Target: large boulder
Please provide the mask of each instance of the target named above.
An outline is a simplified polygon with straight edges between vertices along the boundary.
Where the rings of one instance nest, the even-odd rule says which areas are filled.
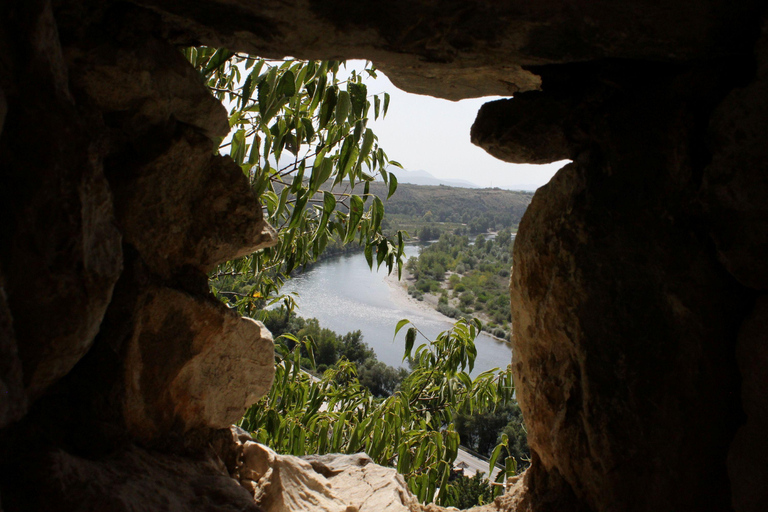
[[[4,494],[3,505],[9,510],[42,511],[46,510],[123,512],[140,511],[199,512],[261,512],[251,495],[232,478],[215,458],[207,457],[192,458],[146,450],[135,446],[127,446],[100,458],[81,457],[59,448],[46,450],[39,446],[30,446],[27,451],[29,459],[18,465],[8,479],[16,482],[16,486]],[[38,483],[33,487],[28,483],[34,481]]]
[[[730,505],[725,459],[736,426],[738,407],[734,400],[739,378],[734,356],[737,329],[750,297],[721,266],[697,208],[697,182],[700,170],[688,149],[702,143],[704,132],[688,127],[685,120],[709,113],[718,100],[715,79],[711,89],[698,88],[699,97],[685,97],[687,80],[697,80],[699,71],[680,73],[650,66],[644,70],[608,64],[601,72],[608,87],[594,87],[590,102],[593,114],[565,126],[568,141],[591,139],[590,145],[573,144],[574,162],[562,168],[548,184],[538,190],[522,220],[514,246],[512,283],[513,359],[517,395],[525,417],[536,469],[561,476],[584,507],[595,510],[724,510]],[[537,487],[545,500],[549,492],[560,493],[559,487]]]
[[[237,421],[249,407],[269,390],[274,374],[274,348],[271,334],[261,323],[242,317],[212,298],[199,298],[171,288],[153,288],[148,291],[136,315],[133,334],[127,344],[124,366],[124,414],[127,427],[133,437],[148,443],[170,434],[183,435],[196,430],[210,430],[224,428]]]
[[[0,239],[0,261],[5,272],[5,291],[22,362],[24,383],[28,397],[33,401],[73,368],[92,345],[110,301],[113,288],[121,272],[122,259],[121,236],[114,224],[112,195],[103,171],[104,150],[100,122],[78,108],[68,81],[69,69],[63,54],[53,10],[48,2],[39,2],[8,12],[2,23],[5,29],[18,33],[18,37],[4,37],[2,43],[4,56],[2,87],[4,91],[3,128],[0,140],[0,176],[4,185],[0,188]]]
[[[8,307],[3,277],[0,269],[0,429],[23,416],[27,408],[27,400],[22,377],[22,364],[18,354],[17,342],[13,327],[13,318]]]
[[[409,490],[403,477],[394,469],[376,465],[365,453],[298,457],[278,454],[269,448],[253,441],[247,433],[233,426],[229,432],[222,430],[215,445],[231,476],[253,495],[255,502],[266,512],[421,512],[426,511],[439,512],[445,509],[435,506],[423,507]]]
[[[765,199],[768,194],[768,146],[765,142],[765,135],[768,131],[768,24],[765,24],[761,38],[756,47],[757,67],[756,74],[749,83],[732,91],[717,108],[710,123],[713,145],[713,158],[704,173],[702,197],[720,259],[729,271],[745,286],[764,291],[768,289],[768,234],[768,203]]]
[[[737,432],[728,455],[728,467],[732,490],[734,510],[738,512],[750,512],[768,509],[768,488],[764,485],[768,478],[768,439],[765,434],[768,429],[768,392],[764,377],[768,372],[768,296],[763,295],[757,301],[754,309],[744,323],[740,331],[737,349],[737,357],[740,371],[743,376],[741,398],[747,418],[746,422]]]

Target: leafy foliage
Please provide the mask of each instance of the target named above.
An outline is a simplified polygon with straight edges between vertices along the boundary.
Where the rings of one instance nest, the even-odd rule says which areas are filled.
[[[285,334],[290,334],[297,338],[310,340],[314,347],[314,355],[317,373],[323,374],[328,368],[336,366],[339,361],[345,360],[354,364],[357,377],[361,385],[367,388],[376,397],[387,397],[394,393],[399,387],[402,380],[409,374],[405,368],[393,368],[378,360],[375,353],[363,339],[361,331],[357,330],[341,335],[321,326],[316,318],[304,319],[283,307],[270,310],[261,310],[257,316],[275,337]],[[304,345],[300,345],[302,365],[306,368],[311,365],[305,364],[309,359],[309,355]],[[285,337],[287,349],[293,350],[295,343]]]
[[[451,318],[471,318],[475,315],[485,321],[484,328],[496,337],[510,339],[510,313],[509,282],[512,242],[510,229],[505,228],[498,232],[494,240],[486,240],[479,234],[472,245],[467,237],[448,233],[443,234],[437,242],[423,248],[418,258],[411,257],[405,267],[416,281],[408,291],[413,295],[428,293],[441,295],[436,309]]]
[[[229,109],[230,136],[220,142],[219,151],[228,154],[240,167],[263,206],[266,220],[277,229],[277,245],[219,267],[211,276],[214,281],[228,279],[234,290],[217,296],[250,317],[269,300],[284,300],[289,311],[293,305],[289,297],[274,297],[292,271],[317,259],[331,243],[362,245],[368,262],[403,271],[403,233],[397,230],[390,239],[383,235],[384,204],[380,197],[391,197],[397,188],[397,178],[386,170],[390,161],[367,124],[372,107],[374,119],[388,112],[389,95],[369,96],[362,77],[376,74],[371,65],[361,72],[353,70],[340,79],[341,62],[271,61],[218,49],[202,47],[183,50],[186,57],[199,71],[206,84]],[[473,380],[470,376],[476,354],[473,342],[481,324],[462,320],[451,330],[413,349],[419,331],[408,328],[406,354],[414,369],[387,398],[376,398],[369,388],[361,384],[357,373],[369,368],[337,356],[337,346],[317,345],[311,333],[283,334],[273,387],[268,395],[248,410],[240,425],[251,431],[256,439],[283,453],[295,454],[366,451],[377,463],[396,466],[420,501],[449,503],[453,496],[448,481],[460,442],[453,420],[459,412],[467,414],[508,402],[513,394],[510,370],[482,373]],[[319,379],[301,370],[302,363],[315,367],[316,356],[337,358]],[[378,174],[385,187],[378,196],[370,191]],[[353,337],[348,340],[349,352],[366,347]],[[493,457],[497,458],[508,441],[504,436]],[[398,331],[409,322],[398,323]]]
[[[263,205],[266,219],[278,232],[278,244],[254,254],[222,265],[214,272],[213,277],[229,275],[251,276],[251,288],[248,293],[220,297],[246,313],[253,310],[258,300],[277,293],[292,270],[316,259],[334,237],[346,244],[355,241],[364,246],[370,265],[375,249],[378,265],[385,263],[390,271],[402,268],[402,234],[398,233],[391,240],[381,234],[384,206],[382,200],[370,192],[370,185],[377,175],[387,184],[386,196],[391,196],[397,188],[397,179],[386,170],[388,165],[400,165],[388,158],[368,124],[371,106],[374,118],[386,115],[389,105],[388,94],[369,96],[362,77],[376,74],[372,65],[361,71],[351,70],[343,81],[339,77],[342,61],[273,61],[234,53],[227,50],[201,47],[184,49],[185,57],[199,70],[211,92],[228,106],[231,135],[220,143],[219,151],[226,152],[240,166]]]
[[[503,434],[508,438],[507,449],[508,456],[514,457],[518,468],[525,469],[530,463],[530,450],[527,443],[527,436],[519,404],[514,400],[506,404],[498,406],[493,410],[477,411],[473,415],[459,414],[456,418],[455,423],[462,440],[462,445],[483,455],[489,457],[493,454],[494,448],[503,441]]]
[[[500,372],[489,370],[472,379],[469,375],[477,355],[473,340],[480,330],[477,322],[458,321],[453,328],[414,348],[419,333],[415,327],[408,327],[405,358],[411,358],[414,370],[403,381],[399,390],[386,399],[377,399],[357,379],[354,365],[344,359],[318,379],[301,370],[301,344],[313,359],[314,349],[310,340],[284,334],[284,338],[296,344],[291,352],[285,346],[277,365],[275,384],[269,394],[248,410],[241,423],[242,427],[252,432],[255,439],[282,453],[298,455],[335,452],[350,453],[365,451],[377,463],[396,467],[405,477],[411,491],[423,502],[431,502],[438,488],[436,501],[449,504],[456,496],[449,492],[448,482],[460,442],[453,420],[459,412],[470,414],[475,410],[493,408],[512,399],[513,389],[510,368]],[[405,319],[398,324],[398,331],[410,324]]]
[[[463,510],[478,505],[488,504],[493,500],[494,496],[493,490],[488,484],[487,480],[483,472],[477,472],[473,477],[460,476],[451,481],[451,492],[453,496],[451,505]]]

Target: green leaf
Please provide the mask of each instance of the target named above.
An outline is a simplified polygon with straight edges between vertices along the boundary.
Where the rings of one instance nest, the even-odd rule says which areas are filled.
[[[404,361],[411,358],[411,354],[416,337],[417,331],[414,327],[410,327],[406,333],[405,342],[405,353],[403,358],[403,362]]]
[[[327,191],[323,191],[323,209],[325,214],[330,215],[335,208],[336,204],[336,199],[333,193]]]
[[[364,251],[364,254],[369,267],[370,268],[372,268],[373,264],[372,255],[373,244],[368,243],[370,244],[366,244]]]
[[[388,93],[384,93],[384,94],[383,115],[386,116],[388,109],[390,101],[390,96]]]
[[[373,231],[378,231],[384,216],[384,206],[382,201],[378,197],[374,196],[373,201],[371,208],[372,226]]]
[[[378,95],[377,95],[375,96],[374,97],[374,119],[377,120],[379,116],[380,111],[380,107],[381,101]]]
[[[279,99],[296,95],[296,85],[295,87],[296,78],[294,74],[288,69],[281,77],[278,83],[276,90],[276,95]]]
[[[367,128],[364,135],[358,159],[359,162],[362,162],[368,155],[373,146],[374,138],[375,137],[373,131],[369,128]]]
[[[367,92],[367,88],[363,83],[350,82],[348,85],[349,94],[351,98],[352,112],[355,118],[359,119],[363,117],[366,102]]]
[[[244,109],[250,99],[251,95],[253,91],[254,84],[253,79],[253,72],[247,76],[245,81],[241,90],[240,107],[242,109]]]
[[[364,206],[362,199],[358,196],[353,194],[350,198],[350,207],[346,235],[344,239],[344,243],[349,243],[354,237],[363,214]]]
[[[408,319],[401,319],[396,325],[396,326],[393,339],[394,342],[394,340],[401,329],[410,322]]]
[[[201,73],[206,79],[216,70],[222,67],[234,54],[234,53],[226,49],[222,48],[217,50],[208,62],[204,68]]]
[[[246,148],[245,137],[245,130],[239,129],[234,133],[232,140],[231,157],[238,165],[242,165],[244,160]]]
[[[333,115],[334,110],[337,102],[337,95],[334,87],[328,87],[325,93],[320,109],[319,128],[324,129],[327,125]]]
[[[388,193],[387,198],[388,199],[394,194],[397,188],[398,184],[397,178],[394,174],[390,173],[389,179],[390,177],[389,189]]]
[[[340,91],[338,95],[337,105],[335,110],[336,122],[338,125],[342,125],[346,120],[350,110],[351,106],[350,94],[346,91]]]
[[[388,251],[388,246],[387,241],[384,239],[379,242],[377,250],[377,268],[381,266],[385,259],[387,255]]]
[[[500,443],[495,447],[489,460],[489,477],[495,468],[496,462],[501,452],[502,448],[506,447],[508,442],[508,438],[506,433],[502,433],[502,439]]]

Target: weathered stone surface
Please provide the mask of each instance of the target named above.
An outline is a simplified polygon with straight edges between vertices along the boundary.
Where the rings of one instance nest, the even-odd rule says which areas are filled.
[[[561,474],[583,506],[597,510],[721,510],[729,506],[728,486],[724,461],[737,418],[733,397],[739,383],[733,352],[736,334],[747,295],[722,269],[695,212],[697,171],[687,149],[700,144],[702,135],[686,128],[682,120],[699,115],[714,99],[679,99],[675,90],[688,77],[649,71],[646,83],[625,70],[613,69],[608,96],[592,98],[593,106],[603,103],[612,107],[572,128],[592,141],[545,186],[538,190],[521,223],[514,246],[512,283],[513,365],[518,399],[526,419],[529,442],[545,471]]]
[[[251,253],[276,242],[275,232],[263,219],[261,208],[240,168],[227,157],[211,156],[212,147],[204,137],[188,130],[173,140],[168,148],[132,174],[119,169],[112,169],[117,217],[125,242],[134,246],[151,269],[162,276],[170,276],[178,269],[188,266],[207,273],[219,263]]]
[[[247,408],[267,392],[274,376],[274,348],[270,333],[263,325],[250,319],[241,317],[212,298],[202,299],[170,288],[156,288],[149,291],[137,314],[133,334],[126,348],[124,375],[125,383],[124,414],[128,429],[135,438],[148,442],[169,434],[184,434],[197,429],[217,429],[226,427],[239,419]]]
[[[424,509],[408,489],[404,478],[393,469],[377,465],[364,453],[350,455],[338,454],[304,457],[315,471],[328,479],[334,491],[344,498],[346,502],[351,504],[360,512],[377,512],[418,511]],[[431,507],[436,512],[443,509],[436,507]]]
[[[72,68],[76,70],[72,77],[73,87],[79,95],[85,95],[104,116],[118,116],[121,134],[116,136],[138,138],[144,136],[150,131],[175,121],[193,126],[209,138],[224,137],[229,131],[226,111],[222,104],[213,97],[201,81],[197,73],[177,50],[165,41],[143,35],[138,37],[124,25],[111,28],[118,33],[98,46],[82,48],[70,47],[67,53],[67,60]],[[136,22],[150,23],[146,16],[142,17],[130,11],[126,15],[134,18]]]
[[[27,408],[27,400],[22,377],[22,363],[18,356],[17,343],[13,327],[13,319],[7,304],[4,281],[1,269],[0,270],[0,429],[23,416]]]
[[[756,49],[758,66],[755,78],[746,86],[735,90],[729,94],[715,112],[711,122],[711,129],[714,142],[712,162],[705,170],[702,192],[713,234],[721,259],[728,270],[745,286],[761,290],[768,290],[768,203],[768,146],[765,142],[765,135],[768,131],[768,26],[764,26],[762,37]]]
[[[533,454],[534,463],[523,474],[512,477],[507,480],[506,492],[487,505],[469,509],[473,512],[591,512],[573,496],[573,492],[569,485],[557,471],[546,471],[537,460],[537,456]]]
[[[7,302],[11,312],[28,395],[32,401],[69,371],[89,349],[98,330],[121,268],[122,256],[119,233],[113,225],[112,198],[102,170],[102,150],[98,124],[94,126],[76,107],[68,86],[68,70],[61,51],[56,22],[49,2],[37,2],[24,9],[10,9],[2,25],[13,24],[13,32],[20,31],[20,36],[2,42],[5,48],[3,88],[8,108],[0,145],[0,174],[3,184],[0,188],[0,238],[0,261],[5,270]]]
[[[739,334],[737,353],[739,368],[743,378],[741,393],[742,404],[747,417],[746,424],[741,427],[737,433],[728,455],[728,468],[732,491],[732,502],[735,512],[756,512],[768,509],[768,488],[765,484],[768,480],[768,436],[765,435],[768,430],[768,389],[765,377],[768,373],[768,296],[763,295],[757,301],[754,309],[743,325]]]
[[[475,0],[451,3],[401,0],[386,3],[345,0],[290,1],[273,4],[237,0],[229,3],[226,10],[214,1],[199,1],[193,6],[174,0],[133,0],[161,14],[165,23],[173,27],[179,40],[195,40],[261,55],[280,57],[287,55],[305,58],[368,58],[378,63],[396,85],[412,92],[453,99],[512,93],[537,89],[541,81],[526,66],[617,58],[679,61],[735,51],[749,38],[742,25],[759,11],[759,2],[746,2],[730,8],[727,16],[721,16],[722,5],[714,1],[703,3],[689,0],[661,6],[635,1],[619,4],[585,3],[575,7],[557,0],[523,4]]]
[[[230,433],[222,431],[216,447],[232,476],[251,492],[256,502],[266,512],[320,512],[420,512],[425,510],[439,512],[445,509],[435,506],[423,507],[408,489],[403,477],[393,469],[377,465],[364,453],[349,455],[339,454],[299,457],[278,454],[269,448],[253,441],[248,434],[236,427],[232,427]]]
[[[31,449],[31,458],[17,468],[14,477],[25,476],[38,482],[34,489],[24,485],[7,493],[5,503],[8,510],[42,511],[47,510],[127,512],[132,511],[207,512],[259,512],[260,508],[253,502],[253,498],[217,464],[205,458],[196,459],[143,450],[134,446],[127,446],[104,457],[90,458],[79,457],[58,448],[38,455],[36,449]]]
[[[563,126],[571,116],[574,109],[573,101],[553,99],[539,92],[531,92],[518,95],[513,99],[490,102],[482,106],[471,129],[471,141],[495,157],[508,162],[517,163],[543,164],[572,158],[575,154],[566,137]]]

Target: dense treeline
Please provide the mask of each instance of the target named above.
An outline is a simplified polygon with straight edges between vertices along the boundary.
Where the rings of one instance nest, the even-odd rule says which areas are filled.
[[[524,426],[521,409],[515,400],[492,410],[475,411],[471,414],[459,414],[456,419],[456,428],[459,433],[462,445],[489,458],[494,448],[500,441],[505,434],[509,440],[508,449],[510,455],[514,457],[519,471],[530,466],[530,450],[527,443],[527,433]]]
[[[499,189],[475,189],[441,186],[428,186],[405,184],[398,184],[397,193],[384,202],[387,215],[405,215],[415,217],[427,217],[428,221],[466,224],[472,233],[484,232],[490,229],[517,226],[533,196],[533,192],[511,191]],[[386,185],[382,182],[371,182],[370,187],[371,193],[386,197]]]
[[[317,318],[304,319],[282,307],[263,311],[258,315],[265,325],[272,333],[275,338],[284,334],[289,334],[299,339],[311,338],[315,344],[314,355],[317,374],[321,375],[330,368],[335,368],[341,360],[349,361],[355,365],[358,379],[361,385],[369,389],[375,397],[386,397],[392,395],[409,372],[403,368],[393,368],[378,360],[372,348],[363,341],[362,333],[358,330],[341,335],[329,329],[321,327]],[[303,367],[308,368],[312,367],[306,348],[302,347]],[[286,344],[291,351],[294,347],[294,343],[288,340]]]
[[[363,341],[362,333],[358,330],[341,335],[320,325],[317,318],[304,319],[284,307],[260,312],[259,317],[276,338],[284,334],[289,334],[300,340],[310,338],[314,341],[315,374],[321,376],[327,369],[337,369],[340,361],[349,361],[355,366],[359,383],[379,398],[391,396],[410,373],[406,368],[393,368],[378,360],[372,348]],[[509,441],[509,454],[515,458],[519,468],[527,467],[530,455],[520,409],[516,401],[492,409],[476,410],[471,413],[459,413],[456,419],[456,427],[463,445],[487,457],[501,441],[502,435],[506,434]],[[301,346],[302,366],[307,369],[313,367],[305,347]],[[285,339],[287,348],[292,351],[296,344],[289,339]]]
[[[509,229],[502,229],[494,239],[485,239],[485,235],[478,235],[472,243],[467,236],[444,232],[438,241],[423,248],[419,256],[410,258],[405,266],[415,282],[409,286],[409,293],[417,298],[423,299],[425,294],[430,293],[438,297],[437,310],[449,317],[456,318],[476,316],[485,322],[484,329],[499,338],[510,339],[510,315],[509,282],[511,260],[512,234]]]

